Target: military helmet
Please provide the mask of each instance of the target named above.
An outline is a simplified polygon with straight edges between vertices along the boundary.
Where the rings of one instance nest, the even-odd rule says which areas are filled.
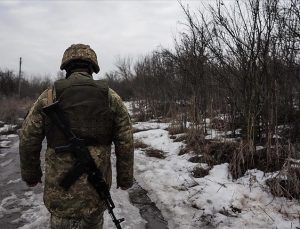
[[[71,62],[75,60],[81,60],[89,62],[92,64],[94,72],[97,73],[100,71],[99,64],[98,66],[97,56],[94,50],[90,48],[90,46],[89,45],[79,44],[73,44],[68,48],[66,49],[63,55],[62,62],[60,68],[62,70],[66,69],[66,66]]]

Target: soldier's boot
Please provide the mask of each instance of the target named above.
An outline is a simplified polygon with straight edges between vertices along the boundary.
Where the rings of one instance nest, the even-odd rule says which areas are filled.
[[[88,216],[80,219],[72,218],[62,218],[52,215],[51,214],[51,219],[50,221],[51,225],[51,229],[102,229],[103,227],[103,211],[102,213],[98,213],[94,215]]]

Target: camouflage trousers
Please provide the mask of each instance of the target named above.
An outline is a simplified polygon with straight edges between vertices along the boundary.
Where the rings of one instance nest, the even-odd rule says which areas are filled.
[[[97,214],[79,219],[73,218],[62,218],[52,215],[51,216],[50,222],[51,226],[51,229],[102,229],[103,227],[103,212]]]

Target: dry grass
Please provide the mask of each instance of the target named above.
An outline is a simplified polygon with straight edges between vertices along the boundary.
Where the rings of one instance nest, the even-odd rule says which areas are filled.
[[[282,169],[279,174],[275,177],[267,180],[266,182],[267,184],[270,188],[271,193],[276,196],[282,197],[286,197],[290,199],[300,199],[300,164],[298,160],[291,159],[287,159]]]
[[[267,180],[266,182],[269,187],[270,187],[270,191],[274,196],[285,197],[289,198],[290,199],[300,199],[299,197],[300,189],[300,184],[299,177],[295,176],[297,177],[289,177],[288,179],[272,178]]]
[[[175,135],[170,135],[170,137],[169,138],[174,140],[178,137]]]
[[[199,167],[195,167],[192,172],[192,176],[195,178],[201,178],[207,176],[209,174],[209,170],[212,168],[205,168]]]
[[[189,161],[196,163],[206,163],[211,166],[222,163],[227,162],[229,163],[231,159],[234,152],[238,146],[238,144],[234,142],[220,142],[216,141],[206,140],[202,129],[196,128],[189,129],[184,137],[186,144],[186,146],[180,150],[179,155],[182,155],[189,152],[193,152],[196,156],[190,158]]]
[[[187,135],[185,134],[178,136],[174,139],[174,142],[186,142],[187,139]],[[173,134],[172,136],[174,136]]]
[[[150,146],[146,144],[140,140],[139,141],[138,139],[134,141],[134,147],[137,148],[144,149],[149,147]]]
[[[187,160],[190,162],[195,163],[205,163],[204,160],[204,158],[200,155],[201,156],[197,155],[195,156],[193,156]]]
[[[145,150],[146,155],[150,157],[153,157],[161,159],[165,159],[166,155],[165,157],[165,152],[164,152],[161,150],[150,148],[149,148]]]
[[[188,153],[191,151],[186,147],[182,147],[179,152],[178,155],[180,156]]]
[[[256,150],[252,142],[248,143],[242,140],[239,147],[233,152],[229,167],[229,168],[234,179],[242,177],[247,170],[256,168],[265,172],[272,172],[281,170],[284,163],[289,153],[287,147],[281,145],[276,147],[274,146],[270,146],[261,150]]]
[[[33,99],[24,98],[20,99],[16,97],[10,97],[6,98],[2,98],[0,101],[0,120],[5,122],[7,123],[18,124],[17,120],[19,119],[17,118],[24,118],[33,103]]]
[[[184,133],[187,131],[187,128],[182,125],[182,124],[177,122],[173,122],[167,129],[170,135],[175,135],[179,134]]]
[[[204,143],[206,142],[204,132],[203,134],[203,129],[199,128],[195,128],[193,127],[189,129],[188,130],[186,134],[186,139],[187,147],[193,151],[194,152],[198,154],[202,151]]]
[[[226,121],[218,118],[213,118],[210,123],[211,127],[211,128],[220,130],[224,130],[226,126]]]

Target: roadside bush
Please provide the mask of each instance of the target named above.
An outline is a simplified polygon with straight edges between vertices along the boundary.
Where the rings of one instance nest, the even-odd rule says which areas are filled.
[[[1,106],[0,113],[0,120],[11,124],[18,124],[18,118],[24,118],[33,103],[33,99],[27,98],[20,99],[16,97],[9,97],[5,98],[0,99],[0,108]]]

